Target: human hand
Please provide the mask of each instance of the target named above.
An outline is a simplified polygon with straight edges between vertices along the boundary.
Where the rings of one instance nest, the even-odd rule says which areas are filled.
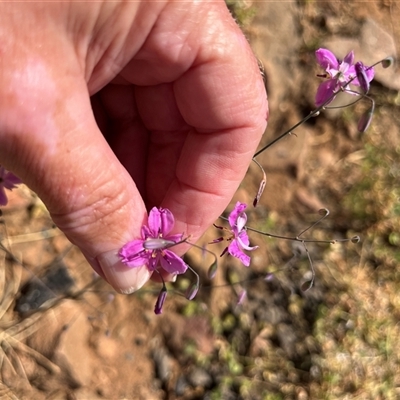
[[[0,3],[0,164],[12,171],[40,196],[58,227],[79,247],[94,269],[118,291],[128,293],[135,291],[149,279],[150,274],[146,267],[129,269],[118,260],[117,251],[127,242],[140,236],[140,229],[147,219],[147,210],[154,206],[171,209],[176,219],[174,233],[183,233],[194,241],[211,225],[226,207],[244,176],[266,125],[267,111],[266,94],[256,61],[245,39],[222,2],[105,2],[91,3],[68,2],[52,3]]]

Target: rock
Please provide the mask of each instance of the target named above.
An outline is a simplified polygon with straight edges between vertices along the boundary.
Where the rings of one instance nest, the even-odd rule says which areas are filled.
[[[159,347],[160,348],[155,348],[152,352],[153,359],[155,364],[156,376],[159,379],[164,383],[167,383],[171,375],[172,369],[172,363],[171,358],[168,354],[165,348]]]
[[[56,297],[59,295],[67,294],[70,289],[74,286],[74,281],[69,274],[64,262],[60,260],[57,260],[48,267],[46,274],[39,278],[35,276],[24,285],[21,290],[21,294],[16,303],[15,309],[21,314],[25,315],[35,311],[47,301]]]
[[[91,362],[92,356],[88,343],[88,337],[90,333],[90,324],[86,317],[82,312],[78,312],[74,319],[71,322],[60,335],[59,341],[54,353],[54,360],[56,364],[63,368],[71,379],[72,383],[78,386],[85,386],[89,384],[93,367],[94,367]]]
[[[188,376],[188,380],[190,384],[194,387],[197,387],[208,388],[211,386],[212,382],[212,378],[208,372],[201,368],[196,368],[192,370]]]
[[[183,396],[187,387],[188,387],[188,383],[185,377],[183,376],[179,376],[176,382],[175,389],[175,394],[178,396]]]

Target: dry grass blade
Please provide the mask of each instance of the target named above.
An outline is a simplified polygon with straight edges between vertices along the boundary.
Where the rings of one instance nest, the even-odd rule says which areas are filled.
[[[49,371],[52,375],[60,374],[62,369],[58,366],[52,362],[47,358],[35,350],[30,347],[26,345],[22,342],[11,336],[8,336],[6,339],[13,348],[21,351],[32,357],[37,363]]]
[[[62,235],[62,232],[57,228],[53,228],[47,230],[26,234],[8,237],[0,242],[5,247],[5,243],[8,243],[8,249],[11,245],[16,244],[30,242],[47,239],[57,236]]]
[[[1,344],[1,346],[5,354],[9,361],[12,366],[15,373],[19,378],[23,378],[26,382],[29,382],[28,378],[26,374],[25,369],[22,364],[12,345],[7,341],[3,340]]]
[[[0,287],[2,295],[0,305],[0,324],[2,328],[0,331],[0,373],[4,378],[4,374],[11,374],[12,379],[22,380],[30,385],[26,372],[17,351],[24,353],[30,357],[52,374],[56,375],[61,373],[61,369],[40,353],[26,345],[22,341],[42,327],[43,325],[38,322],[44,318],[43,312],[53,307],[54,305],[59,303],[60,299],[53,299],[42,312],[35,313],[30,317],[20,322],[10,321],[5,317],[16,298],[20,286],[23,267],[22,259],[20,255],[16,255],[12,248],[12,244],[29,242],[46,239],[60,234],[59,229],[50,229],[46,231],[12,237],[8,236],[0,241],[1,250],[2,248],[0,263]],[[11,389],[2,383],[0,387],[0,397],[12,399],[16,398]],[[7,269],[6,256],[11,260],[11,267]],[[5,225],[4,227],[7,234],[7,229]]]
[[[18,291],[21,280],[22,270],[19,266],[15,268],[11,268],[11,278],[5,290],[4,295],[0,304],[0,321],[5,314],[12,304]]]
[[[19,400],[18,398],[9,387],[2,382],[0,380],[0,398],[6,400]]]
[[[39,320],[44,316],[40,313],[36,313],[29,318],[28,318],[16,324],[14,324],[9,328],[0,332],[0,341],[10,337],[14,338],[19,341],[25,339],[40,328],[38,325]]]

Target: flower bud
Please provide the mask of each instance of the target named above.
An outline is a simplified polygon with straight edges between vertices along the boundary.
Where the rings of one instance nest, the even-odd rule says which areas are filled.
[[[318,210],[318,214],[325,217],[329,215],[330,213],[328,209],[327,208],[323,208]]]
[[[351,239],[351,242],[354,243],[359,243],[361,239],[360,238],[357,234],[355,237],[354,235]]]
[[[207,274],[208,279],[210,279],[210,280],[214,278],[217,272],[218,266],[218,264],[216,260],[209,268]]]
[[[381,61],[381,64],[383,68],[387,68],[391,66],[394,62],[394,61],[393,57],[389,57],[385,58],[385,59]]]
[[[372,120],[373,115],[375,106],[374,103],[373,103],[371,108],[361,116],[360,120],[359,120],[357,128],[360,133],[364,133],[368,128]]]
[[[197,295],[199,288],[199,284],[197,281],[190,286],[189,287],[186,292],[185,297],[189,300],[193,300],[196,295]]]
[[[314,281],[312,280],[308,280],[310,281],[306,281],[301,285],[301,289],[304,293],[305,292],[312,288],[312,287],[314,283]]]
[[[255,207],[257,206],[262,195],[264,191],[266,185],[266,181],[267,180],[263,179],[262,180],[260,183],[258,191],[253,201],[253,206]]]
[[[365,67],[362,62],[357,62],[355,65],[355,69],[357,77],[358,80],[363,91],[366,93],[369,91],[370,85],[365,71]]]
[[[160,238],[149,238],[143,241],[143,247],[148,250],[156,250],[163,249],[167,248],[176,244],[174,241],[167,240]]]
[[[155,306],[154,312],[158,315],[162,313],[162,308],[165,302],[167,295],[167,290],[165,286],[163,286],[158,296]]]

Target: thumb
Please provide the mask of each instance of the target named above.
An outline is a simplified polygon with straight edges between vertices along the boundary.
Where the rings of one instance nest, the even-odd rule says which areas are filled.
[[[146,217],[146,210],[142,199],[131,177],[117,159],[98,128],[92,110],[86,84],[83,78],[53,77],[45,67],[37,62],[18,70],[18,82],[13,82],[13,76],[8,76],[7,92],[0,90],[0,163],[18,175],[44,202],[57,226],[64,232],[71,242],[78,246],[94,269],[101,275],[119,292],[130,293],[140,288],[151,276],[146,266],[130,269],[120,262],[117,252],[125,243],[140,236],[140,230]]]

